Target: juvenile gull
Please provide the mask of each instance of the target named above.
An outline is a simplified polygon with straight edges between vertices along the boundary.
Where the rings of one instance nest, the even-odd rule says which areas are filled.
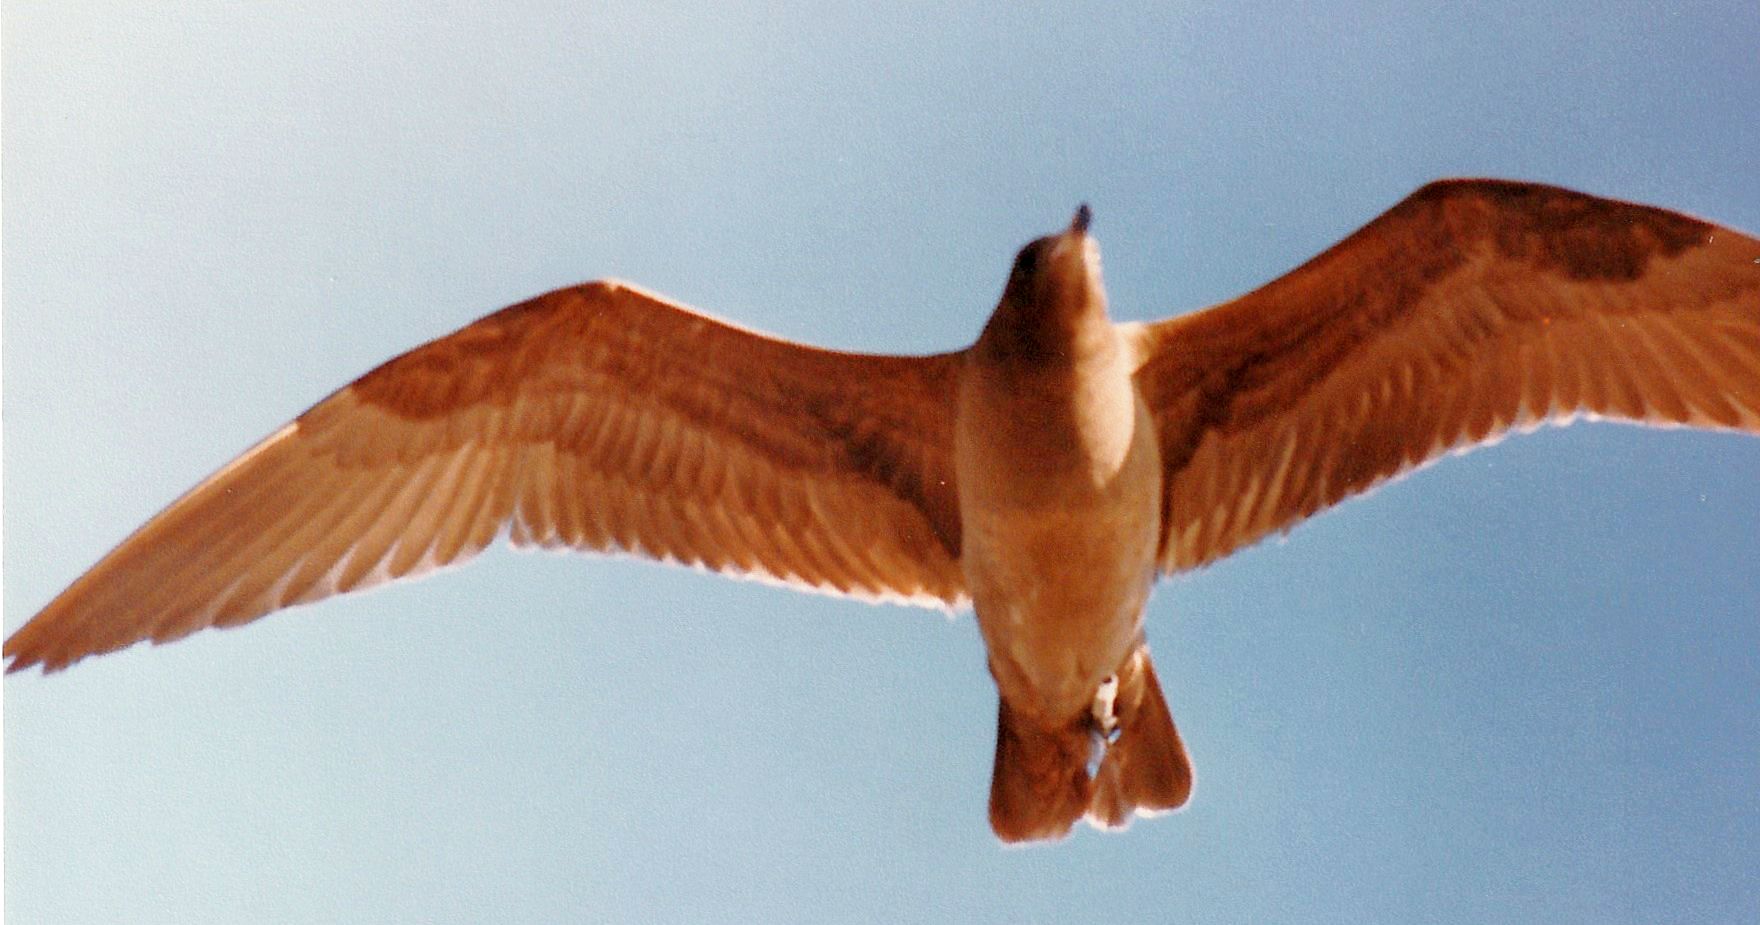
[[[1760,433],[1760,240],[1672,212],[1522,182],[1453,180],[1430,184],[1299,269],[1232,302],[1151,324],[1110,322],[1086,206],[1063,232],[1033,241],[1019,252],[996,310],[971,348],[923,357],[856,355],[795,344],[734,327],[621,282],[587,282],[510,307],[388,362],[322,401],[174,502],[89,570],[4,643],[9,669],[59,670],[87,656],[252,620],[274,610],[464,561],[505,532],[515,544],[630,552],[830,593],[976,610],[1000,701],[989,820],[1005,841],[1061,837],[1081,817],[1105,828],[1186,803],[1193,775],[1144,644],[1143,609],[1157,576],[1198,567],[1434,458],[1518,430],[1585,416]]]

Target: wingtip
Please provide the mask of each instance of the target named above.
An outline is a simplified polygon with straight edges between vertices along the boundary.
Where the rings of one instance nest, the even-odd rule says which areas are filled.
[[[43,675],[56,673],[76,663],[83,655],[70,658],[57,658],[42,645],[32,643],[36,635],[28,632],[33,627],[28,623],[5,641],[4,647],[0,649],[0,658],[6,661],[3,674],[9,676],[40,667]]]
[[[22,652],[22,647],[19,643],[19,632],[5,640],[3,649],[0,649],[0,658],[6,662],[2,674],[10,675],[24,670],[37,663],[36,659]]]
[[[6,662],[3,674],[9,676],[26,671],[33,667],[40,665],[44,666],[43,674],[48,674],[51,670],[40,658],[8,651],[4,656]]]
[[[44,662],[38,657],[11,652],[7,652],[4,656],[6,663],[3,671],[4,675],[9,676],[23,672],[42,664],[44,668],[43,674],[47,674],[50,670]]]

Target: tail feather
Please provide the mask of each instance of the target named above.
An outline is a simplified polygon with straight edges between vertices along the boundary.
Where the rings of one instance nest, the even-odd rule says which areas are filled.
[[[1093,751],[1093,734],[1087,717],[1082,715],[1059,729],[1045,729],[1029,718],[1016,713],[1004,698],[999,707],[997,741],[989,808],[990,825],[1001,840],[1009,843],[1062,838],[1087,810],[1092,797],[1092,785],[1087,768]]]
[[[1182,807],[1188,800],[1194,783],[1191,763],[1177,732],[1146,649],[1139,649],[1120,671],[1118,698],[1115,702],[1119,734],[1107,747],[1095,780],[1087,817],[1097,826],[1111,828],[1126,826],[1133,814],[1151,815]]]
[[[1116,736],[1107,742],[1093,716],[1085,711],[1063,725],[1049,728],[1001,700],[989,811],[993,831],[1006,843],[1063,838],[1084,815],[1098,828],[1117,828],[1127,825],[1134,814],[1148,815],[1181,807],[1189,798],[1193,780],[1191,765],[1164,699],[1146,649],[1138,649],[1120,669],[1112,707]],[[1093,756],[1103,748],[1097,772],[1090,777]]]

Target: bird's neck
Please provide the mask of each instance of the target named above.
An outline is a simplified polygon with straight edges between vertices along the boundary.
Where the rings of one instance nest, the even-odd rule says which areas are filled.
[[[1085,297],[1031,302],[1009,299],[1002,300],[974,347],[981,363],[1018,374],[1065,375],[1097,362],[1104,363],[1118,348],[1117,338],[1102,297]]]

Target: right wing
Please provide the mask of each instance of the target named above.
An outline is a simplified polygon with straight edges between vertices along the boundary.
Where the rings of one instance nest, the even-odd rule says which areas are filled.
[[[9,672],[39,664],[49,671],[147,639],[164,643],[205,627],[240,625],[277,609],[466,561],[505,530],[515,543],[634,553],[825,592],[943,606],[963,603],[959,522],[951,450],[958,354],[912,357],[858,355],[815,349],[742,330],[623,284],[600,282],[559,290],[501,311],[388,362],[329,397],[185,494],[102,559],[4,643]]]

